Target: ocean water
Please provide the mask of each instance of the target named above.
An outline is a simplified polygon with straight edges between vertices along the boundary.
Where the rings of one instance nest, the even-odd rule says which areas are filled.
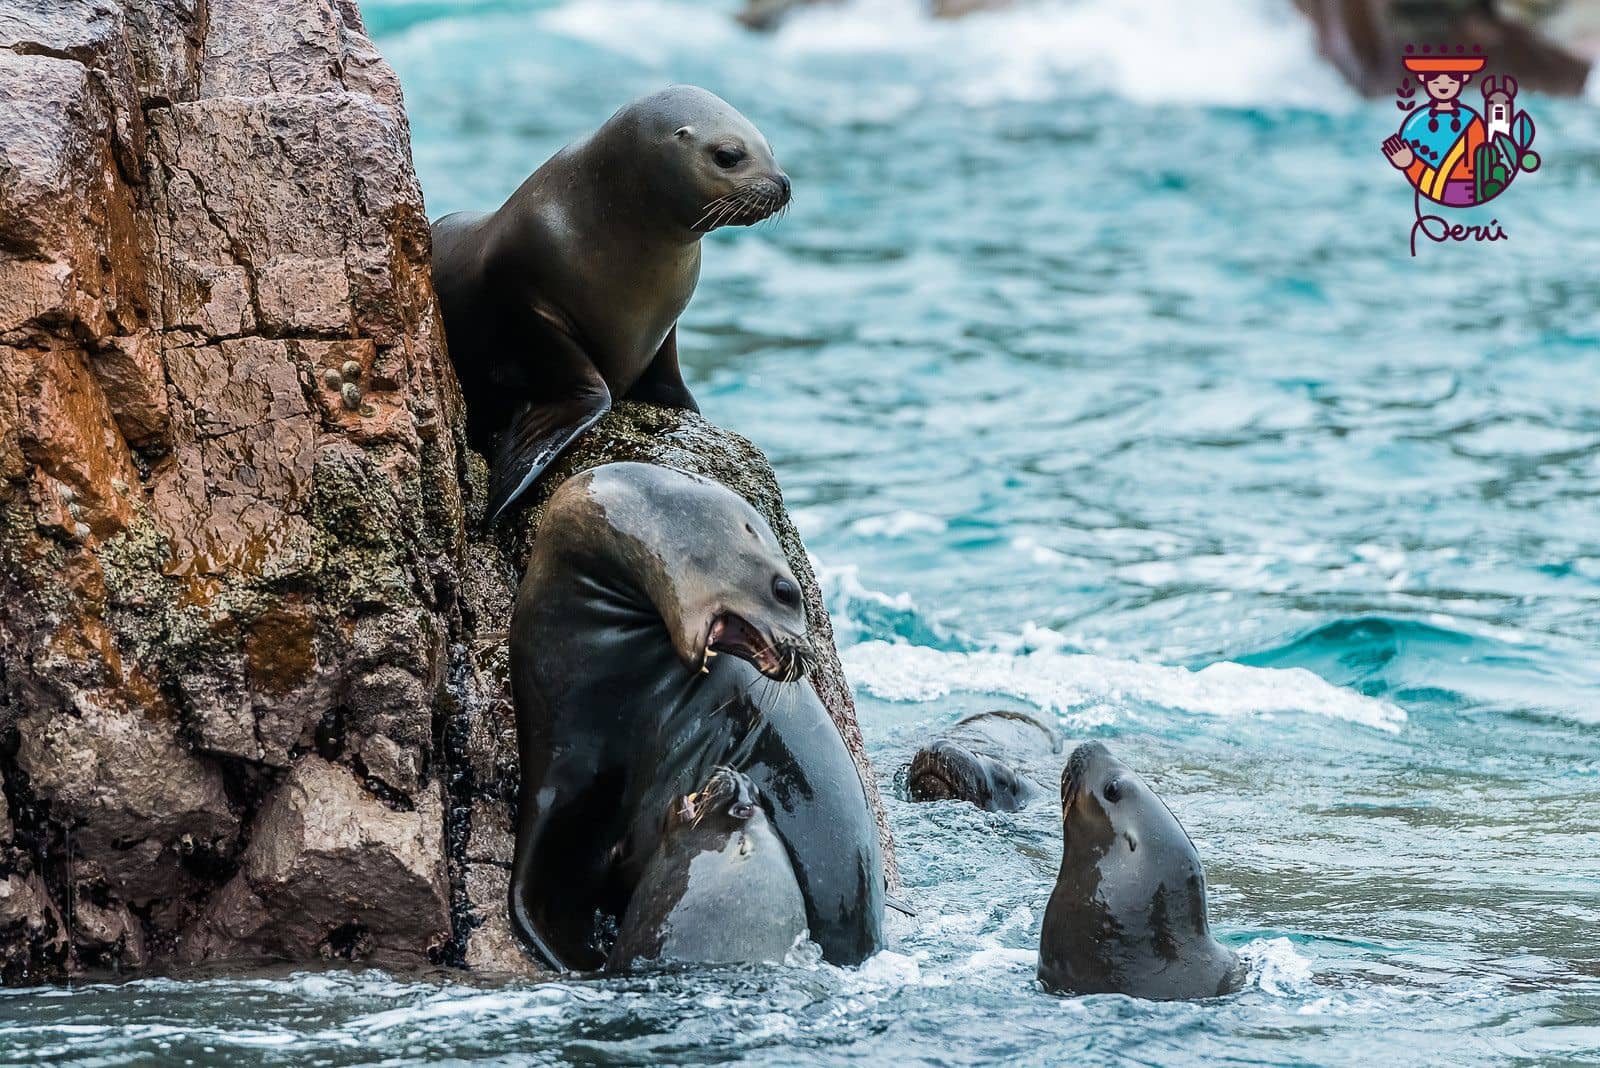
[[[710,86],[766,131],[797,192],[782,223],[710,236],[702,284],[680,330],[687,376],[707,415],[767,448],[823,575],[918,916],[864,967],[839,970],[801,954],[785,966],[503,987],[365,971],[0,992],[0,1060],[91,1063],[1063,1064],[1600,1063],[1600,214],[1600,118],[1591,102],[1528,98],[1545,164],[1493,205],[1506,242],[1407,248],[1412,199],[1378,149],[1400,118],[1389,102],[1359,102],[1322,65],[1287,0],[1054,0],[949,24],[923,21],[910,0],[864,0],[799,16],[771,37],[738,29],[724,4],[678,0],[365,0],[367,23],[404,82],[429,213],[497,205],[535,165],[634,95],[677,80]],[[1252,965],[1238,995],[1184,1005],[1046,995],[1033,979],[1038,931],[1060,852],[1054,805],[1007,816],[905,801],[896,774],[921,741],[966,712],[1019,707],[1055,717],[1072,740],[1101,739],[1158,787],[1207,862],[1214,926]]]

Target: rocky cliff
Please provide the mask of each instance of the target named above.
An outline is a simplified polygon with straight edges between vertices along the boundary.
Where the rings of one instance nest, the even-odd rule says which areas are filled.
[[[517,760],[505,678],[504,635],[514,581],[537,520],[537,508],[495,540],[467,537],[483,504],[482,462],[464,448],[461,409],[428,279],[428,230],[397,81],[364,34],[354,0],[0,0],[0,975],[32,982],[82,970],[273,958],[460,964],[482,971],[527,972],[503,916]],[[765,460],[751,445],[694,417],[636,407],[612,415],[562,473],[609,458],[650,458],[721,477],[768,513],[807,586],[815,626],[827,632],[814,581]],[[855,752],[861,753],[849,691],[832,656],[816,682]]]

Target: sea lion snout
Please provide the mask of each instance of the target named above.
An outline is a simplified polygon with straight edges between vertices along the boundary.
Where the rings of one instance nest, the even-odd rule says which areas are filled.
[[[735,612],[723,611],[714,617],[706,643],[707,659],[719,653],[729,653],[747,661],[765,676],[776,681],[791,682],[802,678],[815,664],[814,648],[808,636],[781,626],[762,626]]]

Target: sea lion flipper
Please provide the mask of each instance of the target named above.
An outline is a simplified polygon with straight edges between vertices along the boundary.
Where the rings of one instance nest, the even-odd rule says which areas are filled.
[[[536,860],[537,847],[549,822],[550,809],[546,805],[534,816],[531,826],[518,832],[509,889],[509,915],[513,931],[531,951],[554,970],[563,972],[571,970],[540,930],[537,902],[542,888],[535,885],[535,877],[541,867]]]
[[[574,440],[611,408],[611,395],[604,382],[597,375],[580,388],[553,400],[527,403],[517,408],[509,424],[499,435],[491,470],[489,499],[486,510],[486,524],[493,523],[509,505],[531,487],[546,467]]]
[[[675,324],[649,365],[627,395],[626,400],[698,412],[699,407],[683,381],[679,365],[676,340],[677,333]]]

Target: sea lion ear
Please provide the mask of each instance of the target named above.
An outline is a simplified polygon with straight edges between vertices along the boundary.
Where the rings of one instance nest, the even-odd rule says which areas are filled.
[[[674,132],[674,137],[680,140],[686,140],[693,136],[694,131],[692,127],[687,125],[679,128]]]

